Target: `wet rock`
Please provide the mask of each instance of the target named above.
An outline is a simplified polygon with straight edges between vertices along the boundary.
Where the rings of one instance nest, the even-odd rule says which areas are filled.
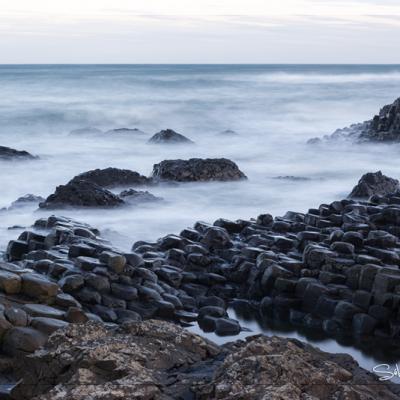
[[[47,335],[44,334],[35,329],[28,327],[14,327],[8,330],[3,339],[3,351],[7,354],[13,356],[17,356],[22,354],[31,353],[43,346],[47,340]]]
[[[240,333],[241,329],[240,324],[235,320],[228,318],[217,318],[215,324],[215,333],[221,336],[225,336],[236,335]]]
[[[126,203],[131,204],[147,203],[152,202],[158,202],[163,200],[163,198],[155,196],[149,192],[147,191],[138,191],[133,189],[129,189],[129,190],[122,191],[119,195]]]
[[[194,142],[186,137],[176,132],[171,129],[167,129],[165,130],[161,130],[161,131],[157,133],[149,139],[148,143],[153,144],[193,144]]]
[[[373,195],[386,195],[395,192],[400,189],[399,182],[398,180],[383,175],[381,171],[373,173],[368,173],[362,176],[357,185],[353,189],[351,193],[349,194],[349,198],[368,198]]]
[[[39,204],[39,207],[45,209],[52,209],[74,207],[99,207],[106,208],[120,206],[124,204],[123,200],[109,191],[91,182],[83,180],[78,180],[73,182],[63,185],[57,187],[54,194],[50,195],[45,201]]]
[[[62,320],[45,317],[34,317],[31,321],[31,326],[41,332],[47,335],[49,335],[55,332],[56,330],[64,328],[68,325],[68,323]]]
[[[4,314],[7,319],[12,325],[17,326],[27,326],[28,324],[28,316],[26,312],[23,309],[14,307],[9,307],[4,310]]]
[[[193,158],[188,160],[166,160],[154,165],[152,177],[157,181],[176,181],[180,182],[209,181],[229,181],[246,179],[246,176],[239,169],[235,163],[227,159],[205,159]]]
[[[59,288],[57,284],[48,280],[43,276],[38,274],[30,273],[25,273],[21,275],[22,285],[21,292],[26,295],[33,298],[44,299],[54,298],[57,294]]]
[[[82,180],[88,181],[104,188],[123,186],[138,186],[147,185],[151,183],[151,179],[141,175],[137,172],[129,170],[109,167],[110,168],[91,170],[80,174],[74,177],[69,183],[78,182]]]
[[[35,156],[26,151],[22,151],[7,147],[3,146],[0,146],[0,160],[33,160],[39,158]]]
[[[8,271],[0,270],[0,290],[1,290],[7,294],[15,294],[20,292],[21,288],[21,277],[18,275]]]

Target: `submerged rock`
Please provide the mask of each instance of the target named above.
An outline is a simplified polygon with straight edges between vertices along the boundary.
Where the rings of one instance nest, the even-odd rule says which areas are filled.
[[[179,144],[177,143],[185,144],[183,143],[189,144],[193,144],[194,142],[186,137],[176,132],[171,129],[167,129],[165,130],[161,130],[161,131],[157,133],[149,139],[148,143],[155,144]]]
[[[0,160],[15,160],[19,159],[32,160],[39,158],[38,157],[33,155],[26,151],[22,151],[7,147],[4,146],[0,146]]]
[[[348,197],[351,198],[368,198],[373,195],[385,195],[393,193],[400,189],[399,181],[395,179],[383,175],[381,171],[373,173],[367,173],[363,175]]]
[[[52,209],[74,207],[115,207],[124,204],[124,201],[111,192],[92,182],[84,180],[74,180],[65,185],[58,186],[53,194],[48,197],[45,201],[39,204],[39,207],[43,209]]]
[[[297,181],[310,181],[311,179],[311,178],[299,176],[285,175],[287,176],[277,176],[272,178],[275,179],[280,180]]]
[[[77,182],[83,180],[89,181],[102,187],[133,186],[131,185],[139,186],[149,184],[153,181],[152,180],[134,171],[123,169],[108,167],[110,168],[91,170],[80,174],[74,177],[69,183]]]
[[[340,398],[352,398],[362,400],[377,399],[394,400],[398,398],[399,389],[397,385],[380,382],[375,376],[360,368],[351,356],[328,354],[296,340],[273,337],[255,336],[223,346],[218,346],[173,324],[161,321],[151,320],[143,322],[130,322],[117,330],[106,329],[104,325],[92,322],[79,325],[71,325],[54,333],[41,351],[27,357],[19,359],[17,376],[20,380],[13,394],[18,399],[51,400],[82,400],[88,398],[95,400],[106,399],[168,400],[190,398],[204,400],[213,398],[223,400],[238,399],[249,400],[311,398],[322,400],[332,400]]]
[[[239,135],[236,131],[229,129],[219,132],[219,135],[224,136],[230,137],[235,136],[239,136]]]
[[[246,175],[243,173],[233,161],[224,158],[216,159],[205,159],[193,158],[188,160],[166,160],[154,165],[152,175],[154,180],[159,181],[174,181],[183,182],[206,181],[230,181],[247,179]]]
[[[122,191],[119,195],[125,202],[132,204],[140,203],[153,202],[161,201],[164,199],[163,198],[155,196],[149,192],[147,191],[138,191],[133,189],[129,189],[129,190]]]
[[[70,133],[71,136],[86,136],[84,135],[91,136],[95,136],[103,134],[103,132],[99,129],[92,127],[83,127],[85,128],[81,128],[73,130]]]
[[[44,201],[45,200],[43,197],[34,195],[32,194],[27,194],[25,195],[18,198],[18,199],[11,203],[11,204],[8,208],[4,208],[0,210],[2,211],[7,210],[11,210],[31,205],[37,204]]]
[[[126,137],[138,135],[141,136],[146,134],[138,128],[132,128],[134,129],[128,128],[118,128],[116,129],[109,130],[104,134],[109,135],[119,136]]]

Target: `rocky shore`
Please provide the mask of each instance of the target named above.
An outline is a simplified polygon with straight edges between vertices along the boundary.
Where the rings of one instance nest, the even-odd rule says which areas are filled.
[[[144,390],[137,398],[171,398],[170,386],[195,391],[197,398],[260,398],[269,392],[273,398],[289,398],[289,392],[322,399],[337,398],[335,392],[361,399],[378,398],[371,383],[365,388],[353,387],[354,370],[342,366],[334,373],[327,367],[327,377],[321,377],[325,359],[342,365],[335,356],[323,356],[309,346],[282,339],[255,338],[243,343],[218,348],[204,341],[207,351],[200,357],[192,355],[175,366],[166,366],[155,356],[149,358],[162,367],[141,364],[142,356],[132,351],[109,362],[109,354],[119,354],[113,347],[125,348],[129,335],[146,336],[150,331],[177,330],[173,335],[200,341],[178,327],[196,323],[205,331],[225,335],[237,335],[242,329],[238,321],[228,318],[227,307],[233,304],[244,305],[268,318],[289,322],[295,326],[305,327],[332,337],[353,337],[398,346],[400,330],[400,315],[398,311],[400,300],[400,193],[397,181],[378,172],[364,175],[349,198],[322,205],[305,213],[288,211],[282,218],[263,214],[254,219],[233,221],[218,219],[212,224],[199,221],[194,226],[164,237],[153,243],[140,241],[133,244],[131,252],[123,252],[101,237],[98,229],[62,216],[42,218],[8,245],[5,261],[0,262],[0,329],[3,373],[12,372],[28,382],[44,376],[45,398],[40,393],[42,382],[30,394],[19,392],[16,398],[38,395],[42,398],[78,399],[88,381],[104,387],[96,398],[125,398],[129,385],[137,385]],[[294,370],[306,368],[299,362],[306,357],[315,368],[318,383],[306,390],[301,376],[276,376],[277,363],[268,359],[279,348],[295,359]],[[115,336],[109,332],[123,332],[103,356],[107,358],[83,371],[79,363],[90,364],[88,360],[66,355],[63,346],[82,348],[79,340],[94,346]],[[225,173],[220,164],[192,160],[182,162],[201,166],[188,176],[193,180]],[[266,368],[254,373],[251,355],[248,368],[243,368],[241,356],[250,350],[265,357],[256,362]],[[123,362],[124,356],[140,370],[122,373],[115,363]],[[227,159],[223,164],[241,180],[246,176]],[[92,181],[73,178],[70,184],[103,188]],[[115,388],[108,379],[118,380],[129,377],[121,387]],[[182,365],[188,367],[195,376],[181,377]],[[174,350],[182,357],[182,349],[170,349],[166,354],[174,361]],[[295,373],[285,361],[281,375]],[[197,368],[204,374],[201,386],[197,386]],[[50,361],[65,355],[68,364]],[[101,171],[82,175],[99,179]],[[168,375],[172,367],[177,379],[170,382]],[[139,349],[151,355],[156,350],[146,347]],[[92,324],[80,326],[90,321],[103,325],[92,329]],[[389,391],[379,398],[392,398]],[[234,370],[243,381],[236,382]],[[160,377],[161,384],[155,384],[154,377]],[[261,386],[247,383],[255,379]],[[173,179],[180,181],[180,171]],[[168,320],[177,325],[163,325]],[[327,389],[329,381],[335,389]],[[158,352],[164,348],[158,343]]]
[[[73,324],[54,333],[44,348],[33,355],[20,360],[16,371],[20,379],[12,394],[19,399],[51,400],[150,399],[157,400],[196,399],[200,400],[213,399],[227,400],[236,399],[251,400],[274,399],[319,399],[323,400],[350,399],[367,400],[371,399],[396,400],[400,394],[400,387],[378,381],[376,377],[360,368],[349,356],[327,354],[298,341],[274,337],[256,336],[220,347],[173,324],[161,321],[150,320],[145,322],[127,323],[118,328],[108,328],[98,323]]]

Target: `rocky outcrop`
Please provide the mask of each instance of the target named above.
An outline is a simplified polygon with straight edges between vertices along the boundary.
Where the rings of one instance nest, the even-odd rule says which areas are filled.
[[[224,158],[216,159],[205,159],[194,158],[187,160],[165,160],[158,164],[154,164],[152,176],[155,181],[172,181],[183,182],[206,181],[230,181],[247,179],[245,175],[233,161]]]
[[[134,171],[123,169],[108,167],[110,168],[91,170],[80,174],[74,177],[70,182],[71,183],[83,180],[91,182],[102,187],[109,188],[121,186],[139,186],[151,184],[152,180]]]
[[[165,130],[161,130],[161,131],[157,133],[149,139],[148,143],[153,144],[193,144],[194,142],[186,137],[176,132],[171,129],[167,129]]]
[[[39,204],[39,207],[43,209],[56,209],[74,207],[115,207],[124,204],[123,200],[118,196],[96,184],[86,180],[73,180],[67,184],[58,186],[53,194],[47,197],[45,201]]]
[[[73,130],[70,133],[71,136],[98,136],[103,134],[103,132],[99,129],[92,127],[83,127],[85,128],[81,128]]]
[[[235,131],[230,129],[229,129],[219,132],[219,135],[229,137],[235,137],[240,135]]]
[[[358,183],[353,189],[348,198],[368,198],[373,195],[379,195],[384,196],[395,192],[400,189],[399,181],[395,179],[383,175],[381,171],[373,173],[367,173],[361,177]]]
[[[14,399],[54,400],[112,399],[163,400],[196,398],[200,400],[213,399],[229,400],[234,399],[252,400],[275,399],[308,399],[331,400],[342,398],[365,400],[376,399],[394,400],[398,398],[400,391],[397,385],[380,382],[376,377],[360,368],[349,355],[329,355],[295,340],[257,336],[219,347],[170,323],[153,321],[126,324],[117,330],[109,329],[97,323],[90,323],[83,325],[71,325],[54,333],[42,351],[20,360],[18,372],[19,384],[13,391]]]
[[[0,146],[0,160],[33,160],[39,158],[35,156],[34,156],[28,152],[22,150],[22,151],[7,147],[3,146]]]
[[[400,141],[400,97],[391,104],[386,105],[381,109],[379,113],[370,120],[360,123],[354,124],[349,127],[337,130],[331,135],[324,136],[322,139],[318,138],[312,138],[307,143],[314,144],[324,141],[349,140],[356,142],[396,142]]]

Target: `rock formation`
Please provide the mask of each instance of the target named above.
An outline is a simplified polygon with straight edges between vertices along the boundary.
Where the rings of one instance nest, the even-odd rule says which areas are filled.
[[[158,164],[154,164],[152,176],[155,181],[173,181],[182,182],[205,181],[230,181],[247,179],[244,174],[233,161],[224,158],[216,159],[205,159],[194,158],[187,160],[165,160]]]
[[[105,134],[108,135],[119,136],[124,137],[128,137],[132,136],[132,137],[145,135],[145,133],[139,129],[137,128],[132,128],[134,129],[128,128],[116,128],[118,129],[113,129],[106,132]]]
[[[157,133],[149,139],[148,143],[153,144],[193,144],[194,142],[186,137],[176,132],[171,129],[167,129],[161,131]]]
[[[381,171],[373,173],[368,173],[362,176],[357,185],[353,189],[348,198],[364,198],[368,199],[371,195],[379,195],[384,196],[395,192],[400,190],[399,180],[394,179],[383,175]]]
[[[126,324],[118,329],[108,329],[99,323],[88,323],[84,325],[71,325],[54,333],[43,350],[21,360],[17,372],[19,383],[13,390],[13,397],[20,400],[29,399],[39,400],[130,399],[144,400],[209,399],[232,400],[298,399],[335,400],[341,398],[365,400],[376,399],[393,400],[398,399],[400,388],[396,385],[380,382],[376,377],[360,368],[350,356],[328,354],[295,340],[257,336],[219,347],[173,324],[153,320],[144,322]]]
[[[86,180],[73,180],[65,185],[61,185],[57,187],[54,193],[47,197],[45,201],[39,204],[39,207],[43,209],[56,209],[74,207],[115,207],[124,204],[123,200],[116,195],[96,184]]]
[[[400,98],[397,98],[392,104],[386,105],[380,110],[380,112],[371,119],[362,123],[354,124],[349,127],[337,130],[331,135],[326,136],[321,139],[317,138],[313,138],[309,140],[310,144],[320,143],[322,140],[329,141],[341,139],[350,140],[356,142],[396,142],[400,141]]]
[[[151,184],[152,180],[134,171],[123,169],[108,167],[110,168],[91,170],[80,174],[74,177],[70,182],[70,183],[83,180],[88,181],[105,188],[109,188],[121,186],[139,186]]]
[[[0,160],[33,160],[39,158],[35,156],[26,151],[22,151],[3,146],[0,146]]]
[[[119,197],[123,199],[126,203],[131,204],[144,203],[161,201],[164,200],[160,197],[155,196],[149,192],[147,191],[139,191],[132,189],[122,191],[119,195]]]

